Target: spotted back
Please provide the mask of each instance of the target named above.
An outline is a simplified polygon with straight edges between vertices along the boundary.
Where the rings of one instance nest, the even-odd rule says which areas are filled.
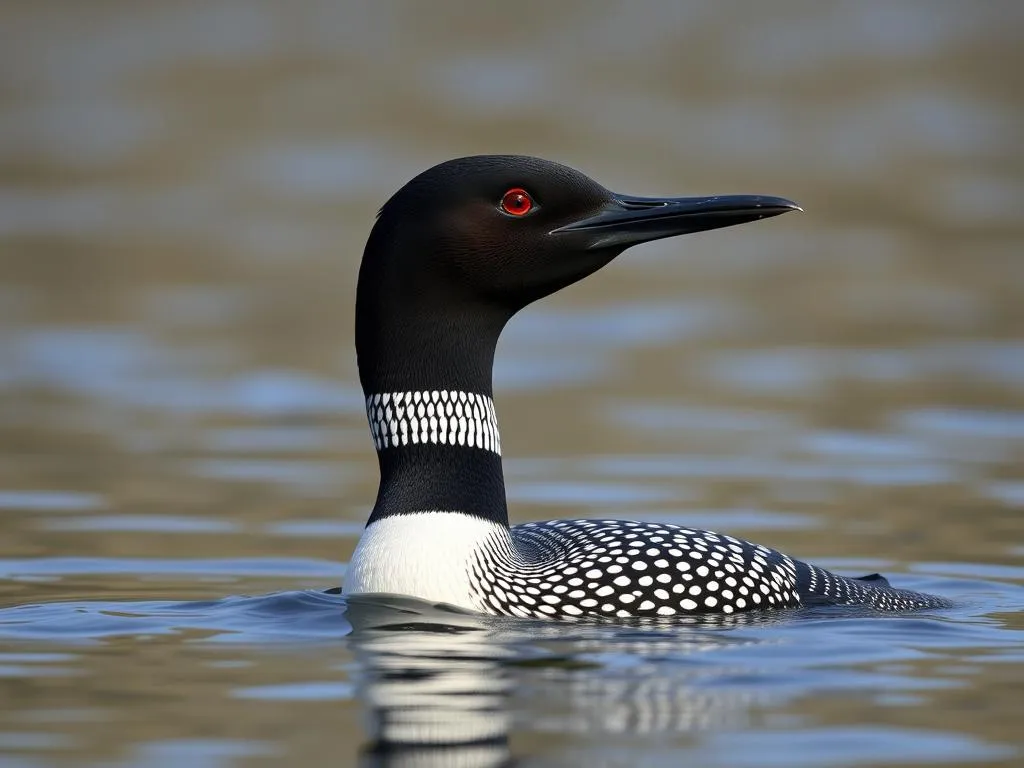
[[[527,617],[665,617],[707,613],[726,614],[757,609],[797,607],[808,603],[866,604],[880,610],[910,610],[945,605],[944,601],[915,593],[838,576],[793,559],[772,549],[726,535],[669,524],[606,520],[561,520],[521,524],[511,528],[511,538],[497,537],[477,553],[470,567],[475,600],[486,612]]]
[[[662,616],[699,613],[729,613],[762,607],[798,606],[796,562],[773,550],[724,535],[667,524],[601,520],[563,520],[513,526],[511,546],[482,551],[476,559],[472,581],[479,586],[478,598],[493,612],[524,616],[603,616],[607,617]]]

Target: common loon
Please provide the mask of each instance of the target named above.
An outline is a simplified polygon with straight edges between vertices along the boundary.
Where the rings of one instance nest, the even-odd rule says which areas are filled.
[[[382,207],[368,239],[359,273],[356,303],[356,351],[372,438],[378,454],[381,479],[375,505],[347,570],[345,594],[390,593],[489,614],[539,618],[623,618],[720,614],[825,604],[862,605],[887,612],[946,607],[942,598],[894,588],[878,575],[858,579],[839,576],[763,546],[726,535],[669,524],[597,519],[558,520],[509,526],[501,461],[501,443],[492,395],[492,365],[499,333],[518,310],[593,273],[631,245],[773,217],[800,208],[785,198],[747,195],[674,198],[636,197],[612,193],[573,168],[536,158],[508,155],[467,157],[443,162],[412,179]]]

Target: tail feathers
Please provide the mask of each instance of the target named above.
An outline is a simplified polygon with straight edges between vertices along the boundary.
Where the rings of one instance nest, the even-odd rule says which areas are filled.
[[[878,573],[874,573],[859,577],[850,577],[857,581],[863,582],[875,587],[891,587],[890,582],[885,577]]]
[[[950,603],[943,598],[892,587],[887,579],[878,573],[857,577],[842,577],[815,566],[797,562],[797,591],[802,604],[808,606],[835,605],[861,605],[885,612],[897,612],[950,607]]]

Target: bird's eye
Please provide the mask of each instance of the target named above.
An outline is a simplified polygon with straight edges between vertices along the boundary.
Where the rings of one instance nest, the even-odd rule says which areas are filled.
[[[500,209],[507,214],[518,217],[523,216],[531,212],[535,207],[534,202],[528,193],[523,188],[512,188],[505,193],[500,202]]]

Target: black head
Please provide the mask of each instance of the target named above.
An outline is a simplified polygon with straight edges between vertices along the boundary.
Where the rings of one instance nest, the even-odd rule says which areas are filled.
[[[366,247],[360,273],[357,303],[357,344],[364,387],[368,385],[363,363],[385,345],[394,346],[416,329],[432,329],[433,334],[472,334],[490,337],[491,347],[508,319],[527,304],[579,280],[603,266],[629,246],[666,237],[747,222],[799,209],[796,204],[778,197],[724,196],[694,198],[640,198],[613,193],[576,170],[552,162],[525,156],[475,156],[447,161],[416,176],[383,206]]]

